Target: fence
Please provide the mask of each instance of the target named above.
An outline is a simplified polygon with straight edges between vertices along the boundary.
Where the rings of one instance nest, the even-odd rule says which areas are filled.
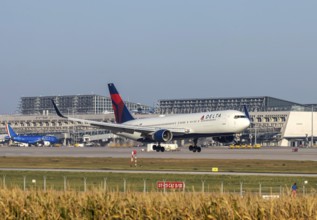
[[[25,175],[21,176],[7,175],[2,175],[0,181],[0,187],[10,189],[15,188],[19,188],[25,191],[30,190],[41,190],[45,191],[49,190],[64,191],[77,191],[86,192],[90,190],[100,190],[112,192],[155,192],[169,192],[173,191],[184,192],[218,193],[234,193],[239,194],[242,196],[247,193],[257,194],[261,196],[277,196],[290,195],[291,191],[290,186],[284,185],[263,185],[262,183],[254,184],[246,183],[242,182],[234,183],[218,182],[218,183],[207,181],[202,179],[194,181],[177,181],[179,187],[171,187],[166,184],[171,182],[165,179],[159,179],[155,180],[151,179],[129,179],[125,178],[119,179],[104,177],[88,177],[58,176],[53,176],[45,175],[41,177],[37,176],[36,178]],[[308,194],[315,195],[317,191],[317,187],[308,184],[304,184],[299,188],[298,193],[304,195]]]

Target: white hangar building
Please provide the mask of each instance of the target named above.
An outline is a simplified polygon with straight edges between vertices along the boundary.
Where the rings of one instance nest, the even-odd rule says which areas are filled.
[[[277,146],[312,146],[312,139],[313,141],[313,145],[317,145],[317,112],[307,111],[296,111],[291,111],[263,112],[250,112],[250,116],[253,123],[250,128],[246,131],[245,135],[250,138],[251,138],[253,143],[255,142],[260,143],[264,145]]]

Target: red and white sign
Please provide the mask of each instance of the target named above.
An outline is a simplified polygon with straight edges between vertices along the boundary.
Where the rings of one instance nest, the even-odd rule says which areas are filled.
[[[185,188],[185,184],[184,182],[176,181],[158,181],[157,184],[157,188],[160,189],[181,189]],[[165,188],[164,186],[165,183]]]

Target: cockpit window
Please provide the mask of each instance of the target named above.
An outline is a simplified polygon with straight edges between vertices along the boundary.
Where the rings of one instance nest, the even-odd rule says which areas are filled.
[[[248,118],[244,115],[236,115],[235,114],[234,119],[241,118]]]

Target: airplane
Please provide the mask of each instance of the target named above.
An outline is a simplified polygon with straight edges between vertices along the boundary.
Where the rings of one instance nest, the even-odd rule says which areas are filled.
[[[152,149],[158,152],[164,152],[165,148],[160,144],[169,142],[173,140],[182,139],[192,139],[194,144],[188,147],[191,152],[201,152],[201,147],[197,146],[198,138],[207,137],[213,137],[213,140],[223,143],[229,143],[233,142],[235,138],[235,134],[239,133],[246,129],[250,124],[250,118],[246,107],[244,106],[245,113],[234,110],[225,110],[199,113],[183,114],[151,118],[135,119],[126,106],[113,83],[109,83],[108,86],[112,102],[116,123],[110,123],[74,118],[65,116],[61,113],[53,99],[52,103],[58,116],[69,120],[84,123],[111,131],[113,133],[119,136],[141,142],[150,143],[157,143]]]
[[[49,146],[56,143],[59,143],[59,139],[54,136],[47,135],[49,136],[41,135],[19,135],[15,133],[15,132],[9,124],[6,124],[6,129],[9,139],[15,142],[17,142],[27,146],[31,145],[42,146]]]
[[[150,143],[156,143],[158,144],[153,146],[153,150],[164,152],[165,148],[161,146],[161,143],[167,143],[173,140],[182,139],[192,139],[194,143],[194,146],[189,146],[189,150],[193,152],[201,152],[201,147],[197,146],[198,138],[207,137],[211,137],[216,141],[223,143],[229,143],[233,142],[237,133],[240,133],[250,125],[250,117],[245,105],[244,108],[244,113],[236,110],[227,110],[198,113],[184,114],[151,118],[135,119],[127,108],[113,83],[109,83],[108,86],[112,102],[116,123],[101,122],[64,116],[59,110],[53,99],[52,103],[58,116],[69,120],[84,123],[111,131],[115,134],[119,136],[131,139],[136,141]]]

